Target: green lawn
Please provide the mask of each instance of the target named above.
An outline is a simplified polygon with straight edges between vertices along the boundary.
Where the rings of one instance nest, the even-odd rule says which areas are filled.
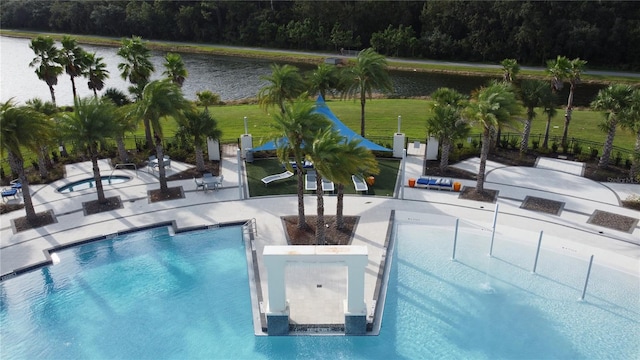
[[[277,159],[271,158],[269,159],[257,159],[252,163],[247,163],[247,179],[250,196],[280,195],[287,194],[296,194],[297,190],[297,176],[295,175],[285,180],[280,180],[272,182],[266,186],[260,180],[267,176],[284,172],[285,170]],[[393,196],[394,191],[399,169],[400,161],[391,159],[378,159],[380,170],[380,174],[375,176],[375,184],[369,187],[368,195]],[[353,185],[354,184],[350,183],[345,185],[344,194],[357,194]],[[314,192],[305,192],[310,196]]]

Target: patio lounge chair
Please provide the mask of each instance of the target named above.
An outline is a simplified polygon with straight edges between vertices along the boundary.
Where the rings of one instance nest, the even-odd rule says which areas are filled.
[[[16,197],[18,190],[16,189],[8,188],[4,188],[1,193],[3,201],[6,201],[6,198],[13,195],[14,199],[17,199],[17,195]]]
[[[314,170],[308,170],[306,174],[305,175],[305,190],[308,191],[315,191],[317,190],[316,173]]]
[[[446,189],[452,192],[453,188],[453,181],[449,178],[440,178],[420,177],[416,182],[415,187],[420,187],[430,189],[439,189],[437,190]]]
[[[322,178],[322,190],[325,192],[332,192],[335,190],[335,186],[333,182],[327,179]]]
[[[285,171],[285,172],[278,174],[270,175],[261,179],[261,180],[265,185],[265,186],[274,181],[286,179],[294,175],[294,173],[290,171]]]
[[[22,185],[19,179],[15,179],[15,180],[10,181],[11,187],[11,189],[15,189],[19,191],[17,192],[21,192],[22,190]]]
[[[368,190],[368,186],[365,180],[360,176],[356,175],[352,175],[352,181],[354,185],[356,192],[365,192],[365,194]]]

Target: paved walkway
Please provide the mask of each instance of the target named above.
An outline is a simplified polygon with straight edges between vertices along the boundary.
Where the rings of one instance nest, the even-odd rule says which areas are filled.
[[[183,186],[186,198],[149,204],[147,190],[159,188],[157,177],[145,170],[111,170],[107,163],[101,163],[102,174],[127,175],[133,177],[129,182],[107,187],[106,196],[120,196],[124,208],[105,213],[84,216],[81,203],[96,199],[95,191],[89,189],[61,195],[55,190],[66,183],[90,177],[91,163],[68,165],[66,178],[50,185],[35,185],[32,189],[36,212],[52,210],[58,222],[41,228],[16,233],[12,230],[11,219],[24,216],[23,210],[0,216],[0,273],[5,274],[46,261],[44,250],[100,236],[165,222],[174,222],[177,229],[256,218],[258,237],[252,244],[256,250],[263,298],[268,299],[267,275],[261,255],[266,245],[286,245],[286,239],[279,217],[296,213],[297,201],[295,196],[262,197],[245,199],[248,190],[240,184],[245,175],[243,166],[231,152],[222,161],[223,186],[219,191],[197,192],[194,180],[171,181],[170,186]],[[540,161],[545,166],[536,168],[508,167],[490,161],[487,166],[486,188],[499,190],[497,232],[524,241],[537,242],[539,230],[545,233],[544,247],[581,256],[596,255],[596,261],[636,275],[640,272],[640,226],[627,233],[586,223],[596,208],[638,219],[640,212],[620,207],[620,200],[640,192],[640,185],[595,182],[569,173],[575,167],[560,161]],[[385,243],[392,212],[396,221],[453,226],[457,217],[466,225],[482,230],[491,229],[495,205],[462,199],[454,192],[411,188],[397,183],[395,198],[354,195],[345,197],[344,214],[360,217],[352,245],[367,245],[369,260],[365,277],[365,298],[369,316],[373,316],[375,289],[381,262],[387,257]],[[319,322],[326,324],[343,322],[344,274],[332,270],[307,267],[288,272],[287,292],[291,307],[291,321],[299,323]],[[559,216],[527,210],[520,207],[526,196],[536,196],[564,202],[566,206]],[[405,179],[423,174],[422,148],[407,157]],[[476,173],[478,159],[471,159],[453,166]],[[316,201],[315,196],[305,196],[305,207],[308,214],[315,215]],[[335,210],[335,196],[325,196],[325,214],[332,215]],[[169,173],[186,169],[189,165],[173,162]],[[465,186],[476,186],[474,181],[455,179]],[[255,305],[265,309],[265,303]]]

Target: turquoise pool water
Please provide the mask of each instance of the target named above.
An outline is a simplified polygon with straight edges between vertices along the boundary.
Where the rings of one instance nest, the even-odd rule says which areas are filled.
[[[88,178],[68,184],[58,188],[58,192],[64,193],[83,190],[89,189],[95,187],[95,180],[92,178]],[[131,180],[131,177],[127,176],[115,175],[113,176],[102,176],[101,181],[103,185],[110,185],[122,183]]]
[[[588,260],[542,251],[536,275],[530,274],[533,250],[498,238],[494,245],[494,258],[487,258],[488,237],[462,232],[458,242],[457,261],[451,261],[451,235],[449,231],[413,225],[398,227],[398,235],[380,336],[255,337],[253,331],[246,259],[239,226],[171,235],[163,228],[125,235],[59,252],[61,263],[0,282],[0,357],[4,359],[116,359],[426,359],[517,359],[638,358],[640,330],[638,278],[594,265],[585,301],[579,301]]]

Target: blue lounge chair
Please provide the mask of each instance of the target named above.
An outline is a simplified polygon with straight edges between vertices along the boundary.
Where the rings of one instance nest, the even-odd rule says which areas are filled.
[[[3,201],[6,201],[6,198],[13,195],[14,199],[17,199],[17,194],[18,190],[16,189],[8,188],[4,188],[1,193]]]

